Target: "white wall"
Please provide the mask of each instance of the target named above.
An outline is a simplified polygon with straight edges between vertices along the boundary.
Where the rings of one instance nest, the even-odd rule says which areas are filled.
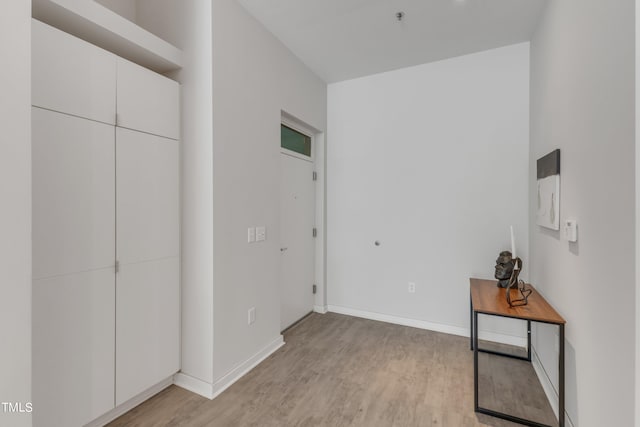
[[[329,85],[327,169],[328,299],[330,310],[354,309],[428,322],[438,329],[466,335],[469,328],[469,277],[493,278],[495,261],[500,251],[510,249],[509,225],[515,225],[518,255],[524,259],[524,277],[528,276],[528,196],[529,44],[525,43]],[[523,334],[523,325],[501,323],[494,331],[514,335]],[[409,281],[416,283],[416,294],[407,293]],[[481,328],[490,321],[481,319]]]
[[[31,3],[23,0],[8,0],[3,2],[0,15],[0,55],[3,59],[3,65],[0,69],[0,79],[2,86],[0,101],[0,127],[3,133],[0,143],[0,199],[2,203],[0,211],[0,302],[0,320],[2,339],[0,354],[0,402],[21,402],[23,406],[31,400],[31,141],[31,69]],[[31,415],[22,413],[14,414],[5,413],[0,405],[0,425],[31,426]]]
[[[182,321],[182,372],[196,382],[179,375],[178,383],[206,395],[214,394],[233,378],[225,376],[240,367],[263,349],[280,340],[280,306],[279,291],[280,263],[279,238],[280,129],[281,111],[286,112],[319,131],[326,129],[326,84],[313,74],[234,0],[175,2],[171,0],[137,0],[137,20],[140,25],[183,50],[185,66],[175,77],[183,84],[183,124]],[[267,226],[267,242],[250,244],[246,243],[246,228],[258,225]],[[247,324],[247,309],[256,306],[256,321],[250,328]]]
[[[135,23],[141,27],[187,53],[182,54],[189,56],[196,49],[203,58],[210,63],[211,47],[211,11],[211,5],[207,2],[196,0],[175,1],[171,0],[115,0],[128,2],[135,5]],[[194,62],[185,62],[183,57],[184,69],[193,68]]]
[[[634,113],[634,0],[607,2],[596,0],[550,1],[531,42],[531,174],[530,178],[531,222],[531,277],[539,289],[566,320],[566,399],[568,415],[575,426],[631,426],[634,422],[634,394],[635,330],[635,266]],[[535,226],[535,160],[556,148],[561,149],[561,186],[560,219],[576,218],[578,223],[578,243],[570,244],[558,233]],[[554,380],[557,374],[553,330],[540,327],[534,345],[547,371]]]
[[[280,301],[279,297],[280,257],[279,227],[280,197],[280,123],[282,110],[322,132],[326,129],[326,85],[234,0],[213,1],[213,109],[214,257],[214,378],[218,379],[280,337]],[[246,240],[247,226],[266,225],[267,241],[248,245]],[[247,326],[247,309],[256,306],[256,323]]]
[[[208,383],[213,383],[213,183],[212,66],[211,2],[195,0],[177,2],[173,0],[138,0],[138,24],[183,50],[184,68],[171,76],[181,83],[182,109],[182,135],[181,139],[182,172],[181,176],[182,204],[182,273],[181,277],[182,293],[182,350],[181,369],[184,374]]]
[[[137,9],[136,0],[94,0],[97,2],[117,13],[130,21],[135,23],[137,20]]]

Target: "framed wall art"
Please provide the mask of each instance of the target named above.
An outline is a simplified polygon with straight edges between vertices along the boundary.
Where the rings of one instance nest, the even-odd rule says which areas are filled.
[[[537,216],[536,221],[538,225],[555,230],[560,230],[560,150],[557,149],[537,160]]]

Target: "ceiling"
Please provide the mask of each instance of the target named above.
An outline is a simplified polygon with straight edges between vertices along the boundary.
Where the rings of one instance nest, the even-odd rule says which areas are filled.
[[[238,0],[244,7],[322,79],[330,83],[453,57],[530,40],[546,0],[268,0]],[[396,17],[396,12],[405,12],[401,22]]]

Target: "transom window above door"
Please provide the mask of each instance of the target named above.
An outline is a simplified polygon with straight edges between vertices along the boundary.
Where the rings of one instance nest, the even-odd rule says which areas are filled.
[[[292,151],[307,157],[311,158],[311,137],[281,123],[281,148]]]

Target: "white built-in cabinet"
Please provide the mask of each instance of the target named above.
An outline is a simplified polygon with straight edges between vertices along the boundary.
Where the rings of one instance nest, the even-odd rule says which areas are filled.
[[[179,370],[179,88],[177,83],[42,23],[34,20],[32,35],[33,291],[33,418],[35,427],[72,427],[84,425],[168,378]]]
[[[174,373],[179,369],[179,266],[179,250],[178,145],[174,140],[119,128],[116,132],[117,234],[116,243],[119,266],[116,283],[116,405],[121,404]]]

